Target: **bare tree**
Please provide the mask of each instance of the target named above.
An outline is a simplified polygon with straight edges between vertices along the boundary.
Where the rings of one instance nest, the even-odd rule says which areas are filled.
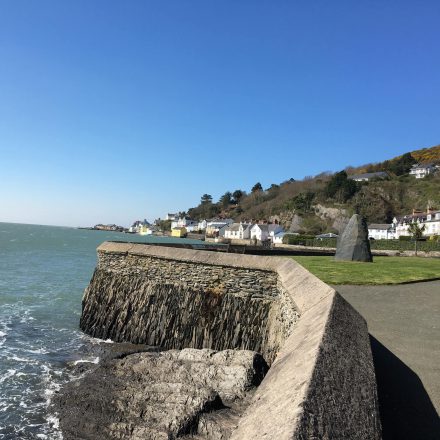
[[[418,245],[417,247],[418,240],[419,240],[423,237],[423,233],[425,230],[425,225],[421,225],[417,222],[414,221],[408,225],[408,231],[411,235],[415,243],[415,254],[417,257]]]

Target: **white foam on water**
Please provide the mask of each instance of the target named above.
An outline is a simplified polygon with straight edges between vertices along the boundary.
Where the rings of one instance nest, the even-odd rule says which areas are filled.
[[[81,363],[87,363],[98,364],[100,358],[98,357],[96,357],[92,359],[81,359],[74,361],[73,365],[77,365]]]
[[[3,346],[6,340],[8,333],[6,330],[8,330],[7,325],[4,323],[2,327],[4,328],[1,330],[0,331],[0,346]]]
[[[109,339],[107,339],[105,340],[89,336],[85,334],[81,334],[80,337],[82,339],[86,340],[86,342],[96,345],[104,343],[111,344],[115,343],[114,342],[113,340]]]
[[[6,381],[8,379],[16,374],[17,370],[13,369],[8,369],[6,373],[2,376],[0,376],[0,383],[2,383]]]
[[[36,362],[34,360],[25,358],[21,358],[15,355],[11,355],[13,356],[7,356],[7,360],[12,360],[18,362],[32,363],[35,364]]]
[[[39,349],[32,350],[30,349],[24,350],[27,352],[35,354],[48,354],[49,352],[49,351],[43,348],[39,348]]]

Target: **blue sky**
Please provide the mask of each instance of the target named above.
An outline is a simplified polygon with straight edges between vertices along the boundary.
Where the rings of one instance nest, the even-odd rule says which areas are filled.
[[[436,1],[235,1],[116,1],[104,0],[46,1],[2,0],[0,4],[0,221],[82,226],[101,222],[128,225],[135,219],[163,217],[167,211],[180,211],[196,205],[203,193],[212,194],[215,200],[227,190],[249,190],[258,180],[266,187],[284,180],[390,158],[410,150],[440,144],[440,74],[440,3]]]

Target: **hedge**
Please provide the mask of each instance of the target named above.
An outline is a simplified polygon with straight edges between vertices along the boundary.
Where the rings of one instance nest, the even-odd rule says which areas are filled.
[[[316,239],[304,238],[300,236],[286,234],[282,242],[286,244],[314,247],[336,248],[337,241],[335,238],[321,239]],[[414,250],[414,241],[388,240],[370,240],[370,246],[372,250],[385,250],[410,251]],[[440,251],[440,242],[431,240],[432,241],[419,241],[417,247],[418,251]]]

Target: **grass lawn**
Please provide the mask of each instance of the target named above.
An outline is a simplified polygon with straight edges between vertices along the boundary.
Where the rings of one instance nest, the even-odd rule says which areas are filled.
[[[432,258],[402,257],[373,257],[373,263],[348,262],[336,262],[332,256],[296,256],[291,257],[323,281],[329,284],[377,285],[384,284],[396,284],[415,281],[419,281],[440,278],[440,259]]]

